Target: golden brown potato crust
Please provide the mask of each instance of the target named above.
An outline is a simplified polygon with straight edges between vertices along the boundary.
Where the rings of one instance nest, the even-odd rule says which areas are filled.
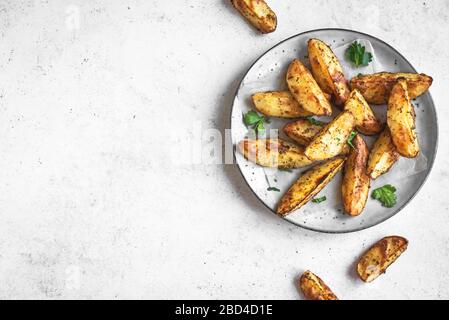
[[[313,77],[310,71],[298,60],[294,60],[290,65],[287,72],[287,82],[289,89],[293,96],[298,102],[303,109],[315,115],[332,115],[332,108],[329,101]]]
[[[338,106],[343,106],[350,94],[348,83],[344,75],[343,69],[338,59],[329,46],[322,41],[317,39],[310,39],[308,42],[308,50],[311,67],[312,72],[317,82],[323,91],[334,96],[335,98],[335,104]]]
[[[396,163],[399,158],[399,154],[398,154],[394,145],[393,145],[389,128],[387,126],[376,141],[370,153],[367,166],[367,173],[372,179],[376,179],[383,174],[389,171],[392,166]]]
[[[367,145],[361,136],[357,135],[352,142],[354,149],[351,148],[345,167],[342,185],[342,196],[344,208],[347,213],[352,216],[357,216],[361,214],[365,207],[368,198],[370,185],[370,178],[366,172],[366,168],[369,152]]]
[[[336,158],[320,164],[305,172],[301,176],[291,187],[283,197],[280,202],[277,209],[277,213],[282,216],[285,216],[302,207],[324,188],[342,168],[345,160],[344,158]]]
[[[342,154],[347,146],[347,140],[355,125],[355,119],[353,115],[350,111],[345,111],[341,113],[315,136],[310,144],[306,148],[304,154],[310,159],[314,161],[326,160]]]
[[[260,165],[265,167],[291,169],[300,168],[313,164],[304,154],[304,148],[280,139],[259,139],[255,140],[244,140],[239,143],[238,148],[245,158]]]
[[[312,114],[303,109],[295,99],[290,92],[286,91],[282,91],[276,92],[263,92],[257,93],[252,95],[252,99],[255,107],[258,111],[267,116],[273,117],[284,118],[290,119],[295,118],[311,116]]]
[[[283,128],[284,133],[290,138],[300,145],[307,146],[320,131],[324,128],[324,124],[320,125],[312,124],[309,120],[305,119],[299,119],[299,120],[286,124]]]
[[[409,158],[414,158],[419,155],[420,149],[415,129],[415,113],[414,108],[410,100],[407,87],[407,81],[404,79],[399,79],[397,83],[392,89],[388,104],[387,119],[388,126],[390,130],[393,144],[394,144],[398,153],[403,156]]]
[[[311,300],[338,300],[337,296],[333,293],[329,287],[325,284],[323,280],[311,272],[306,270],[301,277],[299,283],[301,289],[306,299]]]
[[[362,255],[357,265],[357,272],[362,281],[371,282],[382,274],[386,272],[386,270],[407,248],[408,244],[408,240],[402,237],[396,236],[392,236],[384,238],[375,244]]]
[[[423,74],[401,73],[394,73],[383,72],[374,74],[366,75],[352,78],[350,83],[352,89],[358,89],[364,97],[368,103],[375,104],[387,104],[391,91],[398,79],[402,78],[406,79],[408,86],[410,99],[414,99],[425,93],[432,84],[433,80],[430,76]]]
[[[277,26],[277,19],[276,15],[266,2],[262,0],[231,0],[231,2],[236,9],[258,30],[263,33],[269,33],[275,31]]]
[[[355,119],[356,126],[356,130],[365,135],[374,135],[380,133],[382,130],[382,126],[378,119],[375,117],[374,113],[369,105],[357,89],[356,89],[351,92],[349,97],[346,102],[344,109],[350,111],[354,115]]]

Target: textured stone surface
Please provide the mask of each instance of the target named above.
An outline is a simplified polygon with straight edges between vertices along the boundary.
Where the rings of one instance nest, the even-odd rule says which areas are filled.
[[[449,85],[447,54],[449,47],[449,2],[445,0],[423,1],[322,1],[273,0],[268,2],[278,15],[279,25],[275,33],[263,36],[256,33],[225,0],[173,1],[1,1],[0,8],[0,298],[227,298],[300,299],[295,280],[307,268],[321,276],[342,299],[382,298],[449,298],[449,200],[446,195],[449,172],[448,127],[447,89]],[[255,59],[274,44],[299,32],[324,27],[350,28],[380,37],[403,53],[419,70],[435,77],[431,91],[439,113],[440,127],[439,153],[433,172],[421,192],[403,212],[381,225],[366,231],[345,235],[328,235],[309,232],[295,227],[269,213],[251,193],[235,167],[214,165],[173,165],[171,141],[192,135],[193,123],[200,121],[204,128],[227,128],[232,98],[238,82]],[[400,234],[410,240],[409,249],[386,274],[370,285],[362,284],[352,272],[355,260],[364,249],[384,235]]]

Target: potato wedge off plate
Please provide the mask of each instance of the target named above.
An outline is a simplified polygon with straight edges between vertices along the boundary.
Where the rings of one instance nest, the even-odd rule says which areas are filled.
[[[354,31],[341,29],[319,29],[305,32],[284,40],[269,50],[254,62],[242,80],[236,93],[231,112],[231,135],[235,153],[235,161],[244,179],[259,200],[276,215],[279,204],[284,195],[303,173],[311,169],[314,165],[293,169],[281,169],[260,166],[245,157],[238,147],[240,141],[257,139],[252,128],[245,125],[242,117],[250,111],[258,112],[253,97],[256,93],[271,92],[288,92],[297,88],[286,80],[290,65],[296,58],[310,70],[308,43],[309,39],[318,39],[329,45],[342,65],[344,76],[349,83],[355,77],[383,72],[421,74],[427,71],[414,68],[404,56],[388,44],[370,35]],[[376,225],[392,217],[403,209],[419,191],[431,171],[435,159],[438,142],[438,124],[436,110],[429,91],[412,100],[416,116],[414,124],[419,143],[420,151],[418,156],[414,158],[400,157],[385,174],[371,181],[368,200],[362,214],[353,217],[345,213],[342,198],[342,178],[344,170],[340,172],[318,193],[312,198],[317,199],[327,197],[325,201],[310,201],[282,218],[296,225],[314,231],[330,233],[343,233],[359,231]],[[259,133],[258,139],[278,138],[295,144],[294,124],[283,130],[286,125],[305,118],[285,117],[281,118],[265,116],[270,120],[264,123],[265,131]],[[374,57],[369,65],[356,67],[346,56],[346,50],[355,41],[361,43]],[[391,184],[396,188],[397,203],[392,208],[387,208],[371,197],[372,190]],[[387,105],[368,104],[383,127],[387,122]],[[332,103],[332,116],[316,116],[313,118],[327,124],[343,111],[342,102]],[[370,151],[379,136],[361,134]],[[298,136],[303,139],[305,129],[300,121],[297,126]],[[341,83],[341,72],[336,72],[339,78],[335,81]],[[306,131],[308,140],[312,139],[313,134]],[[296,73],[288,79],[295,81]],[[328,99],[330,90],[323,95]],[[286,103],[283,99],[276,107]],[[306,147],[297,142],[297,146]]]

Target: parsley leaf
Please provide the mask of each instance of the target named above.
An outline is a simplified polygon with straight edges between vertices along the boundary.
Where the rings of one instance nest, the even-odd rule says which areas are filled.
[[[383,207],[391,208],[395,206],[397,202],[397,198],[395,192],[396,192],[396,188],[394,186],[390,185],[386,185],[382,187],[377,189],[375,189],[372,193],[372,198],[381,202]]]
[[[243,119],[244,123],[247,127],[252,127],[257,135],[259,134],[263,134],[265,131],[264,123],[270,123],[269,119],[265,118],[265,117],[258,114],[257,112],[253,111],[249,111],[249,112],[243,115]]]
[[[368,52],[366,52],[366,47],[360,44],[359,42],[355,41],[349,47],[346,52],[346,58],[352,62],[357,67],[364,66],[368,66],[371,61],[372,63],[373,57],[372,53]]]
[[[312,202],[318,204],[323,202],[327,200],[326,196],[324,196],[322,197],[313,199]]]
[[[357,134],[357,132],[353,131],[352,131],[347,140],[347,142],[354,150],[355,148],[355,147],[352,142],[353,142],[353,140]]]
[[[315,119],[314,117],[310,116],[308,117],[307,118],[307,119],[311,124],[316,125],[323,126],[325,123],[321,121]]]
[[[244,115],[244,121],[245,125],[249,126],[257,124],[257,123],[263,119],[263,116],[260,116],[257,112],[253,111],[250,111]]]
[[[270,187],[266,190],[269,191],[281,192],[279,191],[281,190],[275,187]]]

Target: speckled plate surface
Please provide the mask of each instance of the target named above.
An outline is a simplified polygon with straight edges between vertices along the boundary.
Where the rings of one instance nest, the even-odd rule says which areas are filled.
[[[285,40],[268,51],[255,62],[244,77],[237,91],[231,113],[232,142],[234,146],[250,134],[251,129],[246,128],[242,120],[242,115],[252,109],[251,96],[254,92],[286,89],[285,74],[290,62],[296,58],[308,64],[307,57],[307,42],[309,38],[318,38],[329,44],[340,59],[348,79],[360,73],[369,73],[382,71],[397,72],[418,72],[415,68],[396,50],[384,42],[369,35],[349,30],[337,29],[322,29],[302,33]],[[436,154],[438,138],[438,128],[436,110],[429,92],[414,101],[417,116],[416,123],[422,153],[417,159],[400,159],[387,174],[372,182],[371,191],[388,183],[397,187],[398,204],[390,209],[382,207],[380,203],[370,198],[362,215],[354,218],[344,214],[341,199],[341,173],[320,192],[318,196],[326,196],[328,200],[320,204],[309,203],[284,219],[301,227],[315,231],[331,233],[342,233],[358,231],[374,226],[390,218],[402,210],[417,193],[424,183],[432,167]],[[260,167],[246,160],[239,152],[235,150],[235,159],[244,179],[261,202],[274,213],[278,203],[282,196],[307,168],[294,170],[288,172]],[[344,58],[345,48],[355,40],[363,41],[368,50],[374,53],[374,61],[367,68],[355,69]],[[288,120],[273,119],[267,126],[267,135],[270,129],[281,129]],[[373,106],[373,110],[379,118],[385,121],[386,113],[386,106]],[[375,138],[364,137],[371,146]],[[279,188],[280,192],[267,190],[271,187]],[[278,137],[285,138],[281,131]],[[417,70],[425,73],[425,70]]]

